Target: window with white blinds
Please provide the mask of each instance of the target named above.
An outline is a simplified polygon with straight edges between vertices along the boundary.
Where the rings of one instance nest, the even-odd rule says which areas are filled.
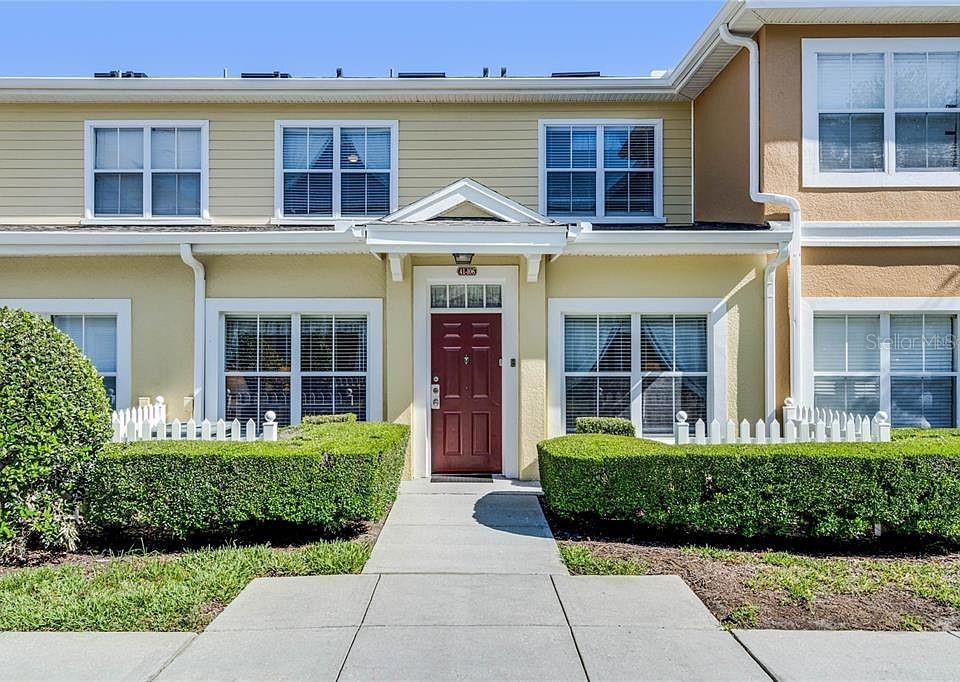
[[[817,98],[819,123],[820,169],[826,171],[878,171],[883,169],[884,137],[883,127],[884,93],[884,55],[880,53],[818,53],[817,58],[818,80]]]
[[[814,320],[814,400],[817,407],[872,415],[879,410],[889,412],[894,426],[947,427],[957,424],[957,356],[956,333],[957,320],[955,315],[918,313],[914,314],[847,315],[815,315]]]
[[[397,129],[395,122],[307,122],[286,121],[278,123],[277,145],[279,150],[278,165],[278,217],[293,217],[320,218],[381,216],[390,213],[396,203],[395,189]]]
[[[574,432],[576,418],[580,416],[612,416],[631,419],[633,394],[639,392],[639,420],[642,433],[649,435],[665,435],[672,432],[676,411],[685,410],[693,421],[707,418],[708,345],[706,316],[664,315],[635,315],[564,315],[564,411],[566,432]]]
[[[598,315],[580,316],[573,315],[565,317],[564,366],[566,427],[568,433],[575,432],[575,418],[582,416],[620,417],[629,419],[631,415],[631,319],[629,315]]]
[[[88,358],[102,378],[112,409],[116,409],[117,402],[118,353],[117,316],[101,315],[70,314],[70,315],[50,315],[51,322],[62,332],[71,338],[78,347]]]
[[[960,183],[960,154],[957,137],[960,126],[960,38],[864,38],[856,39],[804,39],[804,162],[805,182],[823,186],[922,185],[955,185]]]
[[[660,120],[644,121],[609,121],[599,122],[586,120],[569,122],[542,121],[541,212],[553,216],[604,219],[608,222],[628,222],[639,219],[655,219],[661,214],[661,124]]]
[[[644,434],[672,434],[676,412],[685,411],[691,424],[700,418],[707,422],[707,321],[705,316],[645,315],[640,318],[640,350],[642,381],[641,397],[642,403],[642,423]]]
[[[880,317],[876,315],[816,316],[814,324],[814,389],[816,406],[825,409],[873,415],[880,409],[880,371],[881,367],[880,346]]]
[[[319,414],[355,413],[361,421],[367,418],[367,316],[346,314],[318,315],[311,314],[275,315],[259,314],[255,315],[225,315],[224,320],[224,402],[226,419],[260,420],[268,409],[274,411],[280,424],[297,423],[304,416]]]
[[[91,218],[119,218],[130,217],[153,218],[197,218],[203,216],[205,204],[207,125],[205,121],[181,122],[88,122],[87,170],[88,174],[87,215]]]

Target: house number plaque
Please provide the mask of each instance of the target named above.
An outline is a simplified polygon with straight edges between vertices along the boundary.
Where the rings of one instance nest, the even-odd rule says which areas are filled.
[[[457,270],[457,274],[462,277],[469,276],[477,276],[477,267],[473,266],[460,266]]]

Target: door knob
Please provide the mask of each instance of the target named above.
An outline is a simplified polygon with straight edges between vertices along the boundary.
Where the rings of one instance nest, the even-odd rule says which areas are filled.
[[[468,355],[464,355],[463,360],[465,365],[469,365],[470,363],[470,356]]]

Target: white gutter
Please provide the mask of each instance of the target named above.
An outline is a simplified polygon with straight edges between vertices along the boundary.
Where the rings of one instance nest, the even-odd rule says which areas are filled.
[[[790,371],[790,393],[795,396],[800,388],[799,351],[797,343],[800,337],[799,322],[799,307],[801,290],[799,238],[801,229],[801,208],[797,199],[788,195],[760,192],[759,154],[759,57],[757,43],[750,38],[732,34],[726,24],[720,24],[719,35],[724,42],[748,49],[749,58],[749,189],[751,200],[760,204],[768,203],[786,206],[789,211],[792,236],[788,246],[790,263],[789,298],[791,366]],[[765,316],[765,415],[769,420],[776,410],[776,379],[775,305],[770,302],[770,292],[775,291],[776,265],[767,264],[764,285],[766,299]],[[782,257],[778,254],[772,264]]]
[[[193,419],[199,423],[203,418],[204,349],[205,345],[205,270],[203,264],[193,256],[191,243],[180,243],[180,258],[194,271],[194,379],[193,402]]]

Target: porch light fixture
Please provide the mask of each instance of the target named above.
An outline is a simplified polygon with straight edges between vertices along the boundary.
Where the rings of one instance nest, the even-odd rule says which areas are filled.
[[[452,255],[454,259],[455,264],[460,265],[470,265],[474,256],[474,253],[453,253]]]

